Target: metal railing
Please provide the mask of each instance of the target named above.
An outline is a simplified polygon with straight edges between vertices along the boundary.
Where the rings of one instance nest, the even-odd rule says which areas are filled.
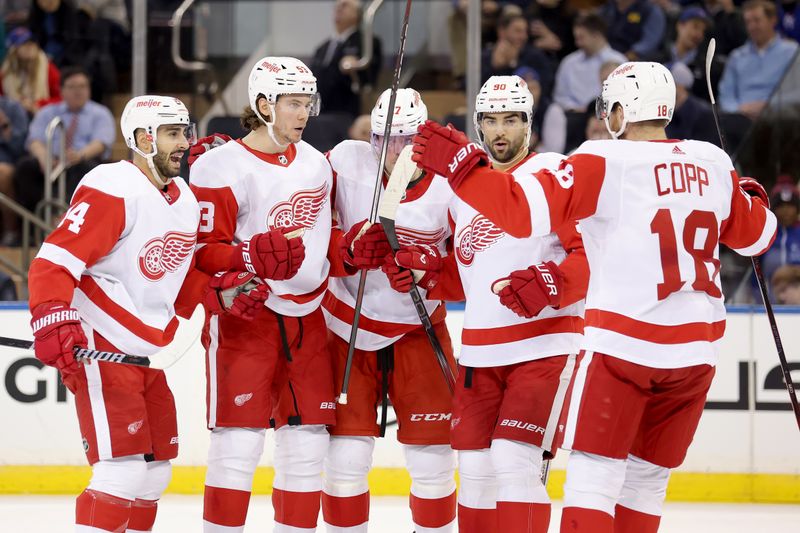
[[[44,194],[43,201],[36,206],[36,213],[44,213],[42,218],[48,225],[52,224],[54,206],[61,207],[66,211],[66,139],[64,123],[60,117],[55,117],[48,124],[46,130],[46,147],[44,177]],[[60,129],[58,161],[53,166],[53,140],[56,129]],[[57,198],[53,198],[52,185],[58,180],[58,189]]]
[[[0,254],[0,265],[17,277],[21,280],[21,293],[17,296],[23,300],[28,298],[28,271],[30,266],[32,246],[42,241],[44,236],[54,229],[52,225],[29,211],[12,199],[0,192],[0,204],[11,210],[22,219],[22,231],[20,253],[20,261],[18,265]],[[34,229],[37,237],[33,238]]]

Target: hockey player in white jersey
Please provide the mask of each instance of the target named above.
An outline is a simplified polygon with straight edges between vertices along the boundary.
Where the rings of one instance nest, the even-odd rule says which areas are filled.
[[[327,154],[335,176],[334,211],[342,231],[341,251],[353,275],[331,279],[323,305],[330,331],[329,340],[337,392],[341,389],[359,282],[358,268],[368,270],[346,405],[337,405],[335,426],[331,428],[331,444],[326,460],[322,505],[324,518],[331,532],[367,532],[370,504],[367,479],[376,436],[383,436],[385,425],[376,425],[376,407],[390,398],[399,424],[398,439],[403,445],[407,465],[412,481],[409,503],[415,530],[419,532],[453,532],[456,510],[455,487],[455,454],[448,444],[452,398],[410,296],[393,291],[386,276],[378,270],[392,253],[380,224],[373,225],[356,240],[369,216],[387,118],[394,113],[383,179],[384,187],[399,154],[427,118],[427,110],[417,90],[398,89],[394,109],[389,109],[391,90],[384,91],[371,113],[372,143],[350,140],[340,143]],[[397,235],[407,251],[422,250],[437,261],[447,254],[446,243],[451,236],[446,208],[454,195],[445,179],[418,170],[397,210]],[[437,279],[425,279],[420,290],[429,295],[426,307],[453,371],[456,365],[446,325],[444,303],[436,299]]]
[[[454,226],[456,265],[466,298],[459,375],[453,409],[451,444],[459,452],[460,490],[458,495],[460,532],[546,533],[549,522],[550,502],[540,476],[543,459],[552,457],[558,446],[557,422],[574,365],[583,324],[582,303],[588,281],[586,258],[574,224],[567,222],[546,235],[516,239],[467,203],[455,197],[449,207]],[[534,181],[533,173],[558,163],[563,155],[530,153],[529,147],[534,100],[524,81],[519,76],[498,76],[489,78],[477,95],[474,122],[481,142],[490,155],[492,167],[510,173],[522,181]],[[503,306],[507,289],[501,289],[509,280],[512,286],[523,284],[538,292],[537,303],[515,313]],[[426,270],[423,265],[404,264],[400,256],[401,266]],[[487,184],[485,193],[490,194],[492,186]],[[509,272],[521,269],[509,278]]]
[[[151,355],[171,341],[177,327],[176,310],[187,316],[198,302],[208,278],[192,269],[199,213],[197,201],[183,180],[177,179],[181,158],[194,140],[194,127],[184,104],[172,97],[143,96],[130,99],[121,116],[122,136],[134,153],[133,160],[97,166],[80,181],[65,217],[45,241],[30,268],[29,283],[35,356],[44,363],[59,368],[65,385],[74,393],[84,450],[92,469],[92,480],[76,501],[76,532],[150,532],[156,517],[157,503],[171,476],[170,460],[177,456],[178,441],[175,405],[163,371],[105,362],[78,365],[72,355],[73,345],[144,356]]]
[[[204,504],[204,532],[235,532],[244,528],[255,469],[262,454],[266,429],[275,428],[273,501],[276,532],[313,531],[319,514],[323,461],[330,441],[326,426],[335,423],[334,390],[324,317],[320,308],[331,266],[327,258],[331,231],[331,209],[332,173],[325,156],[301,139],[308,120],[319,112],[319,102],[314,75],[300,60],[284,57],[265,57],[254,64],[248,81],[249,105],[241,119],[249,134],[200,155],[191,167],[190,182],[201,206],[197,267],[210,273],[229,269],[250,271],[266,282],[269,292],[266,303],[251,323],[226,314],[209,319],[202,339],[207,352],[208,424],[211,434]]]
[[[561,532],[652,533],[658,530],[670,469],[681,465],[698,425],[712,377],[725,324],[725,309],[719,281],[719,243],[724,243],[742,255],[762,254],[776,237],[776,217],[769,211],[766,191],[754,180],[738,177],[727,154],[710,143],[690,140],[668,140],[665,131],[675,106],[675,88],[671,73],[661,64],[631,61],[618,67],[604,83],[598,105],[599,115],[615,140],[588,141],[553,171],[538,172],[535,180],[524,181],[489,168],[482,150],[456,131],[429,122],[415,139],[416,160],[423,167],[447,176],[456,194],[505,230],[519,236],[542,235],[566,220],[579,220],[591,273],[587,297],[582,351],[567,410],[564,447],[572,450],[568,464]]]

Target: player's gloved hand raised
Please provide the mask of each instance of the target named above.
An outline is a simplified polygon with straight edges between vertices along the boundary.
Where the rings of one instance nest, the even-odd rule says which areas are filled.
[[[563,289],[563,275],[555,263],[550,261],[530,266],[526,269],[514,271],[506,278],[502,278],[494,282],[491,290],[500,297],[500,302],[516,314],[525,318],[532,318],[537,315],[547,306],[556,306],[560,303]]]
[[[489,165],[489,159],[485,151],[450,124],[446,127],[442,126],[431,120],[427,120],[418,130],[418,134],[413,139],[413,154],[412,158],[423,170],[441,175],[447,178],[453,188],[457,188],[469,172],[477,165]]]
[[[437,248],[425,245],[402,247],[394,256],[387,255],[382,266],[382,270],[387,276],[393,289],[399,292],[410,292],[412,278],[417,285],[428,290],[432,289],[438,281],[443,263],[442,257]]]
[[[352,226],[340,241],[340,253],[345,264],[360,269],[376,269],[382,266],[385,256],[392,251],[382,226],[380,223],[370,224],[366,219]]]
[[[216,273],[210,280],[205,293],[203,303],[207,310],[212,314],[229,313],[234,316],[246,320],[252,320],[258,310],[262,308],[269,294],[267,285],[259,281],[253,273],[229,271]]]
[[[215,133],[197,140],[197,141],[194,145],[190,147],[188,159],[188,165],[191,166],[198,157],[210,150],[224,144],[233,139],[228,135],[220,133]]]
[[[81,327],[77,310],[62,302],[52,301],[40,304],[32,310],[32,316],[31,325],[34,337],[34,350],[36,358],[46,365],[58,368],[65,376],[77,371],[80,367],[73,354],[73,347],[87,348],[88,344],[86,337]]]
[[[288,227],[275,229],[267,232],[254,235],[248,240],[238,245],[238,253],[234,255],[234,260],[230,270],[251,272],[261,279],[284,280],[292,278],[299,270],[305,256],[305,248],[302,238],[302,229],[295,227]]]
[[[766,207],[770,206],[769,198],[765,189],[756,179],[749,177],[741,177],[739,180],[739,185],[748,195],[760,198],[764,203]]]

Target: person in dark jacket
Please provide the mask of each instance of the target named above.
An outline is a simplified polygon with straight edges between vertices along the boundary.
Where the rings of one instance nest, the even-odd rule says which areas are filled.
[[[675,62],[670,69],[674,77],[676,88],[676,105],[672,120],[666,129],[667,135],[673,139],[690,139],[704,141],[719,145],[719,141],[710,104],[690,93],[694,80],[692,73],[684,63]]]
[[[360,0],[337,0],[334,9],[334,19],[335,35],[322,43],[314,52],[310,67],[317,79],[317,86],[321,101],[322,113],[339,112],[348,113],[353,119],[361,113],[360,92],[375,84],[381,67],[382,53],[381,41],[373,35],[373,53],[371,61],[364,69],[356,70],[356,64],[363,54],[362,43],[362,33],[359,28],[362,6]]]

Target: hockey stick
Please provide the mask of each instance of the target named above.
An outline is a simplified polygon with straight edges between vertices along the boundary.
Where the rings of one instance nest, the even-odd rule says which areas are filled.
[[[178,333],[172,342],[151,356],[140,356],[75,347],[73,351],[74,357],[79,360],[97,361],[124,364],[160,370],[165,369],[177,362],[194,344],[201,332],[205,318],[205,312],[202,305],[198,305],[189,320],[181,320],[181,324],[178,329]],[[33,347],[33,341],[3,337],[0,337],[0,346],[4,346],[28,350]]]
[[[751,259],[753,268],[768,318],[778,355],[783,376],[797,424],[800,430],[800,408],[785,353],[771,303],[768,297],[767,285],[763,275],[758,257],[752,255]],[[707,86],[714,119],[722,149],[727,152],[724,137],[720,125],[718,115],[718,107],[712,90],[710,71],[716,45],[714,37],[709,44],[706,56],[705,67]]]
[[[376,223],[382,180],[393,119],[392,111],[395,105],[407,34],[412,0],[406,0],[406,5],[403,24],[401,30],[400,43],[394,71],[387,116],[383,139],[369,220],[371,224]],[[341,404],[347,404],[349,383],[355,349],[362,303],[364,294],[367,271],[362,269],[359,276],[359,283],[354,306],[354,313],[341,391],[337,401]]]
[[[417,166],[412,160],[412,145],[404,147],[399,155],[394,167],[378,212],[379,219],[392,249],[396,253],[401,247],[396,233],[395,224],[396,214],[399,204],[405,193],[409,182],[417,170]],[[419,290],[412,274],[410,294],[416,310],[436,357],[451,395],[455,392],[455,377],[436,334]]]

